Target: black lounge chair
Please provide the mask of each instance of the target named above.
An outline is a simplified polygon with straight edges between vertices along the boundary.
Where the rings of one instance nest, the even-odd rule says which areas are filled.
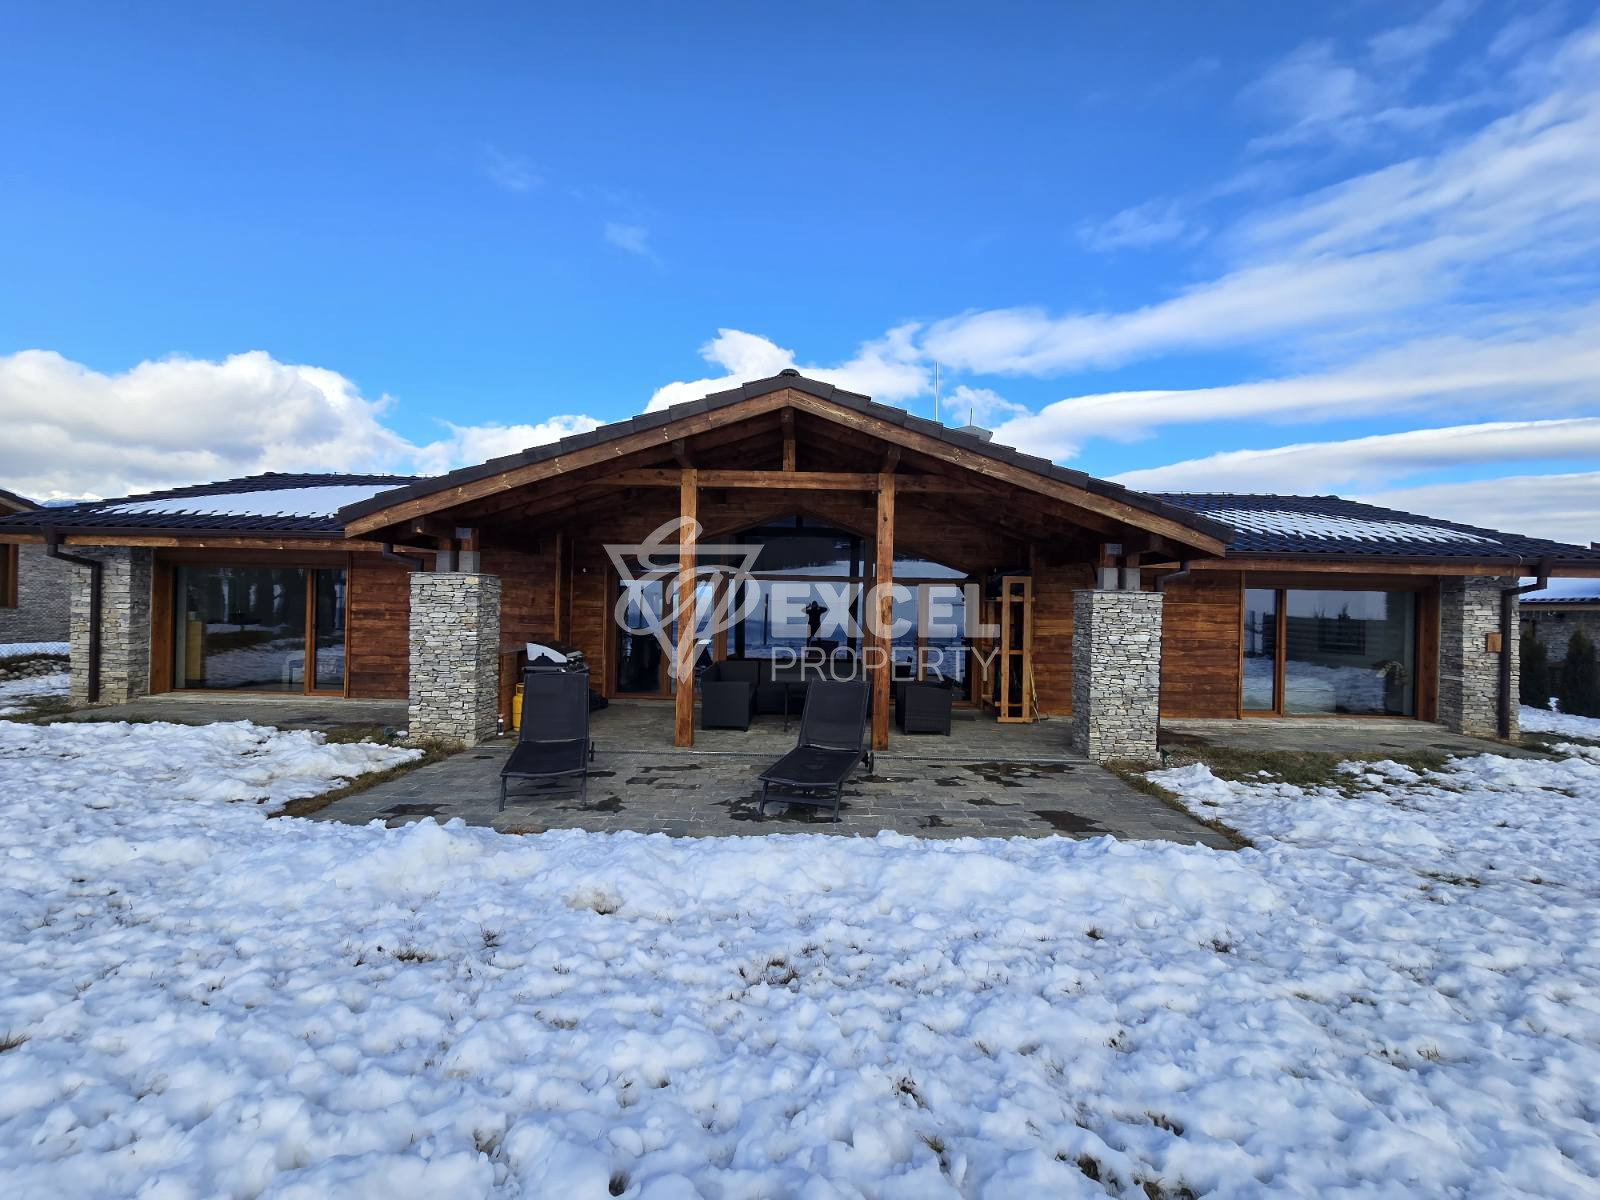
[[[551,780],[580,776],[580,799],[586,799],[587,775],[594,751],[589,735],[589,682],[588,671],[529,671],[524,674],[524,695],[519,739],[501,773],[500,812],[505,810],[510,783],[515,780]]]
[[[764,817],[767,803],[798,803],[818,807],[831,807],[833,821],[838,822],[843,786],[853,771],[863,761],[870,772],[874,759],[864,740],[870,692],[866,681],[813,681],[807,689],[798,745],[759,776],[762,788],[757,817]],[[782,788],[787,795],[773,797],[769,793],[772,788]]]

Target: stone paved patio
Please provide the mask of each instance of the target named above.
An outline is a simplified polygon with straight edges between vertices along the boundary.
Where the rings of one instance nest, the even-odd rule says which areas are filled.
[[[1539,757],[1539,753],[1496,740],[1454,733],[1436,724],[1414,720],[1375,718],[1289,718],[1252,718],[1244,720],[1168,719],[1161,722],[1161,745],[1165,750],[1201,744],[1231,749],[1277,752],[1314,752],[1370,756],[1374,754],[1444,753],[1461,755],[1498,754],[1513,757]]]
[[[585,802],[574,784],[514,794],[504,813],[497,812],[500,768],[510,748],[510,739],[490,743],[337,801],[314,816],[357,824],[378,819],[392,825],[434,816],[521,833],[567,828],[601,831],[628,830],[686,836],[803,832],[872,835],[884,830],[930,837],[1067,835],[1159,839],[1229,848],[1227,839],[1067,750],[1068,724],[1059,721],[1030,726],[1004,726],[969,713],[957,716],[952,736],[891,737],[891,749],[877,756],[872,774],[858,773],[847,787],[839,823],[807,807],[770,808],[766,821],[756,819],[757,774],[795,743],[777,718],[762,719],[749,732],[697,730],[695,749],[686,751],[671,746],[671,707],[647,702],[619,702],[594,715],[592,731],[597,750]]]

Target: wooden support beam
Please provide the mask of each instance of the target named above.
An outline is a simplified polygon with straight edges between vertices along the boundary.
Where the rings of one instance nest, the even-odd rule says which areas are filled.
[[[673,456],[680,466],[685,469],[692,469],[695,465],[689,449],[687,440],[680,438],[671,443]]]
[[[697,471],[691,468],[682,470],[680,478],[680,512],[679,587],[677,618],[675,716],[675,746],[690,747],[694,744],[694,673],[696,642],[695,585],[698,486]]]
[[[775,489],[871,492],[877,489],[879,475],[865,472],[821,472],[699,469],[697,473],[701,488],[764,490]],[[616,486],[669,488],[680,486],[681,471],[669,469],[637,469],[615,472],[605,481]]]
[[[898,466],[901,456],[901,449],[897,446],[891,446],[884,455],[882,464],[880,468],[880,474],[893,474]]]
[[[796,471],[797,451],[794,410],[785,407],[780,416],[783,437],[782,452],[782,470],[786,472]]]
[[[890,708],[892,700],[891,678],[892,640],[887,634],[893,623],[893,600],[892,593],[895,534],[895,475],[886,473],[879,476],[877,507],[875,557],[877,600],[877,628],[873,641],[882,648],[883,656],[874,674],[872,701],[872,744],[874,751],[888,748]]]
[[[1176,543],[1219,555],[1225,551],[1225,542],[1179,521],[1151,512],[1132,503],[1044,475],[967,448],[950,445],[937,438],[909,428],[895,427],[891,433],[878,418],[804,395],[791,393],[789,402],[803,413],[872,436],[895,440],[906,449],[1003,483],[1015,485],[1037,494],[1059,500],[1088,513],[1168,537]]]

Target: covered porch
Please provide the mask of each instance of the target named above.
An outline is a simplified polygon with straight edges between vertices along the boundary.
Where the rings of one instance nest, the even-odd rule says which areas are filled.
[[[1154,761],[1159,707],[1163,592],[1143,565],[1220,556],[1226,531],[1214,522],[988,442],[981,430],[952,430],[799,376],[785,376],[393,492],[341,511],[347,536],[416,550],[409,593],[409,684],[411,733],[479,743],[507,724],[524,644],[556,644],[580,652],[597,694],[653,712],[677,749],[694,748],[707,737],[695,681],[710,663],[804,655],[871,684],[871,746],[891,748],[896,681],[936,678],[950,687],[952,706],[981,727],[1058,719],[1062,750],[1096,760]]]

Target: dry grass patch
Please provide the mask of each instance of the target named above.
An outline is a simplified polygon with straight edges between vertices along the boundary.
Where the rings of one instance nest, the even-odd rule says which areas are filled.
[[[304,817],[316,813],[338,800],[400,777],[420,768],[443,760],[466,749],[463,743],[435,738],[402,743],[407,747],[423,751],[421,757],[381,771],[370,772],[356,777],[341,786],[315,796],[291,801],[272,816]],[[341,727],[325,731],[326,742],[345,744],[364,742],[396,744],[386,727],[374,725]]]
[[[1106,763],[1106,768],[1135,790],[1156,799],[1173,810],[1217,833],[1229,841],[1234,849],[1252,848],[1253,844],[1249,838],[1239,831],[1217,819],[1195,811],[1184,804],[1178,795],[1163,787],[1148,778],[1148,768],[1125,763]]]

